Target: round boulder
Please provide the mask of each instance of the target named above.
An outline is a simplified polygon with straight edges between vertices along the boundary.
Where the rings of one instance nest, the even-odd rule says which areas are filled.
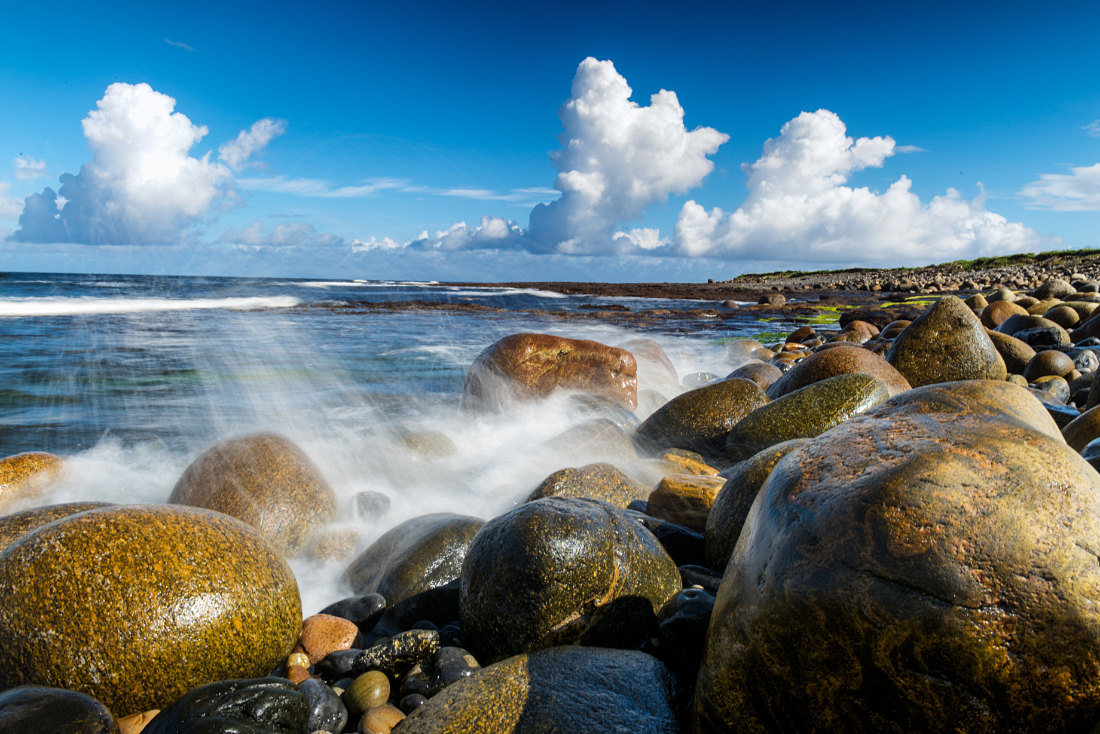
[[[621,508],[625,508],[633,501],[646,499],[650,492],[650,488],[631,478],[611,464],[605,463],[596,463],[577,468],[567,468],[556,471],[546,478],[524,501],[528,501],[554,496],[585,498],[604,501]]]
[[[945,296],[916,319],[895,339],[885,358],[915,387],[934,383],[970,379],[1003,380],[1008,375],[1004,361],[985,332],[984,327],[970,309],[956,296]]]
[[[1028,310],[1008,300],[999,300],[990,302],[983,310],[980,317],[981,323],[988,328],[993,329],[997,328],[1010,317],[1018,315],[1023,316],[1028,316]]]
[[[311,460],[288,439],[272,433],[257,433],[223,441],[199,456],[185,471],[174,487],[168,502],[214,510],[237,518],[258,529],[278,549],[290,557],[301,553],[314,533],[334,518],[336,506],[335,494]]]
[[[302,615],[297,584],[285,561],[256,530],[228,516],[195,508],[161,505],[129,505],[91,510],[60,519],[18,539],[0,554],[0,651],[7,663],[0,671],[0,688],[29,684],[66,688],[92,695],[119,716],[164,707],[189,689],[210,681],[267,674],[286,658],[298,636]]]
[[[486,523],[471,544],[464,562],[460,584],[460,618],[464,638],[479,659],[497,660],[507,656],[543,648],[575,643],[611,647],[632,647],[644,641],[662,605],[682,587],[676,565],[653,535],[621,510],[603,502],[577,498],[549,497],[526,503]]]
[[[800,362],[767,388],[766,392],[769,398],[774,400],[784,395],[818,381],[843,374],[867,374],[877,378],[886,388],[890,396],[912,388],[905,377],[887,361],[870,350],[855,346],[839,346],[817,352]]]
[[[32,498],[40,494],[42,490],[60,474],[63,461],[55,455],[45,452],[27,452],[6,457],[0,460],[0,512],[10,507],[18,500]]]
[[[55,520],[88,510],[111,506],[111,503],[99,502],[76,502],[54,505],[48,505],[0,517],[0,551],[22,536],[34,530]]]
[[[517,399],[544,398],[560,388],[605,396],[630,409],[637,407],[637,363],[631,352],[588,340],[579,340],[544,334],[521,333],[505,337],[485,349],[476,359],[469,370],[463,387],[462,404],[468,407],[498,409]]]
[[[874,732],[891,731],[1090,731],[1100,711],[1100,475],[1062,441],[1050,416],[1025,390],[1006,382],[975,381],[932,385],[905,393],[794,450],[774,468],[753,506],[719,589],[695,696],[696,732],[739,731]]]
[[[0,731],[15,734],[37,732],[87,734],[119,734],[119,726],[112,714],[103,704],[84,694],[67,690],[37,686],[22,686],[0,692]]]

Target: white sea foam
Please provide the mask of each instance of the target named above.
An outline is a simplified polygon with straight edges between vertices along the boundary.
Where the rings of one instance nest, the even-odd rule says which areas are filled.
[[[267,297],[247,297],[212,299],[180,299],[146,298],[131,299],[82,297],[70,298],[46,297],[42,298],[0,299],[0,317],[19,317],[138,313],[212,309],[245,310],[276,309],[292,307],[301,303],[300,299],[289,296],[271,296]]]
[[[552,298],[559,299],[568,298],[568,295],[556,292],[537,289],[513,288],[495,288],[491,287],[479,288],[462,288],[456,286],[444,288],[449,295],[471,297],[473,296],[488,297],[528,295],[544,298]]]

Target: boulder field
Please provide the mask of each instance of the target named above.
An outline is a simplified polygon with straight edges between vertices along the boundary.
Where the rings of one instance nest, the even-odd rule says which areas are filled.
[[[304,620],[284,556],[299,554],[336,514],[332,491],[301,449],[270,433],[231,438],[201,455],[180,479],[168,505],[120,506],[85,503],[40,507],[0,518],[0,726],[154,734],[193,732],[659,732],[1090,732],[1100,727],[1100,478],[1099,296],[1081,283],[1049,282],[1024,295],[1003,288],[962,298],[941,296],[900,320],[869,308],[833,327],[804,325],[776,344],[731,340],[728,376],[677,376],[672,362],[651,339],[616,346],[535,334],[512,335],[487,348],[470,368],[462,398],[464,409],[485,420],[559,390],[582,393],[594,420],[553,440],[585,457],[515,491],[513,508],[493,518],[428,513],[389,530],[345,564],[346,596]],[[42,457],[9,461],[13,481],[41,475],[10,494],[44,491],[58,463]]]

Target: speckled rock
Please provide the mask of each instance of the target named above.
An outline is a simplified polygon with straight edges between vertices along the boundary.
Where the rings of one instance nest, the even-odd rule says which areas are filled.
[[[119,726],[112,714],[104,705],[93,698],[81,693],[55,688],[36,686],[21,686],[0,692],[0,732],[9,732],[13,734],[33,734],[37,732],[44,734],[119,734]]]
[[[868,374],[880,380],[891,397],[910,388],[910,384],[903,375],[882,357],[864,348],[853,346],[841,346],[820,351],[801,361],[766,390],[768,397],[773,400],[800,388],[827,378],[843,374]]]
[[[626,508],[633,501],[647,499],[650,488],[634,480],[609,463],[596,463],[577,468],[567,468],[556,471],[546,478],[524,501],[529,501],[552,496],[584,498],[602,500],[618,507]]]
[[[463,639],[479,660],[490,661],[532,650],[572,643],[626,648],[643,642],[659,608],[682,587],[675,564],[654,537],[621,510],[601,501],[551,496],[526,503],[486,523],[469,547],[460,582],[460,605]]]
[[[314,665],[333,651],[350,649],[359,634],[359,629],[354,622],[340,617],[327,614],[314,614],[303,620],[301,633],[293,651],[304,653],[308,658],[308,665]]]
[[[845,374],[819,381],[789,393],[751,413],[733,428],[727,437],[726,456],[732,462],[741,461],[768,447],[791,439],[813,437],[886,400],[889,396],[887,388],[876,378],[865,374]]]
[[[578,340],[543,334],[522,333],[505,337],[484,350],[469,369],[463,389],[462,404],[468,407],[499,409],[515,399],[542,398],[559,389],[573,390],[605,396],[628,408],[637,406],[637,367],[635,358],[627,351],[588,340]]]
[[[164,706],[189,689],[206,681],[266,674],[287,657],[300,631],[301,611],[297,585],[287,564],[254,529],[232,518],[201,509],[159,505],[131,505],[89,510],[54,522],[20,538],[0,554],[0,652],[7,663],[0,671],[0,687],[34,684],[67,688],[93,695],[119,716]]]
[[[986,333],[1005,362],[1007,373],[1021,375],[1030,361],[1035,355],[1035,349],[1026,343],[1012,336],[988,329]]]
[[[310,705],[305,695],[290,681],[274,677],[224,680],[197,687],[163,710],[149,724],[141,734],[303,734],[309,721]]]
[[[926,732],[944,731],[1037,732],[1089,731],[1100,714],[1100,476],[1063,442],[1046,410],[1024,390],[1007,382],[975,381],[932,385],[907,392],[796,449],[776,466],[752,508],[719,590],[694,701],[695,731]]]
[[[661,453],[658,459],[675,468],[671,473],[690,474],[705,476],[716,476],[720,473],[716,468],[706,463],[705,459],[698,453],[680,449],[669,449]]]
[[[783,375],[782,371],[773,365],[761,361],[753,360],[742,365],[728,375],[726,379],[737,378],[751,380],[765,390]]]
[[[11,507],[18,501],[36,497],[53,481],[61,474],[62,458],[46,452],[25,452],[0,459],[0,513]]]
[[[401,734],[513,734],[543,732],[645,732],[649,734],[676,734],[680,731],[672,707],[671,677],[666,667],[654,657],[635,651],[565,646],[514,656],[475,672],[469,678],[456,682],[412,712],[400,727]]]
[[[1041,300],[1044,299],[1063,299],[1076,293],[1076,288],[1067,281],[1060,278],[1049,278],[1029,295]]]
[[[1007,375],[1006,365],[977,318],[956,296],[945,296],[918,317],[894,341],[885,358],[915,387],[934,383],[968,379],[982,379],[1003,380]]]
[[[411,519],[391,529],[360,554],[347,568],[344,575],[354,592],[361,595],[377,593],[386,599],[391,608],[390,613],[405,618],[401,605],[409,607],[409,612],[420,611],[420,602],[430,602],[430,592],[458,579],[470,542],[484,523],[478,518],[448,513],[436,513]]]
[[[19,538],[32,531],[55,520],[88,510],[111,506],[111,503],[99,502],[75,502],[55,505],[48,505],[0,517],[0,551]]]
[[[722,477],[680,474],[667,476],[660,481],[653,492],[649,494],[647,514],[695,530],[702,531],[717,493],[726,482]]]
[[[727,479],[715,498],[704,528],[704,559],[707,566],[720,573],[724,570],[740,535],[746,518],[758,492],[775,466],[783,457],[809,440],[804,437],[779,443],[761,451],[736,465],[726,473]]]
[[[732,378],[684,393],[671,400],[644,421],[635,433],[634,440],[641,450],[655,452],[667,448],[679,448],[698,452],[709,460],[721,459],[726,438],[731,429],[748,414],[769,401],[759,385],[749,380]]]
[[[335,517],[336,496],[317,468],[301,450],[286,438],[275,434],[258,433],[222,441],[198,457],[185,471],[174,487],[168,502],[215,510],[237,518],[258,529],[271,544],[289,556],[300,553],[317,530]]]
[[[392,679],[400,678],[416,665],[424,663],[440,650],[442,646],[439,632],[435,630],[410,629],[381,641],[355,654],[351,658],[348,672],[355,677],[371,670],[380,670]]]

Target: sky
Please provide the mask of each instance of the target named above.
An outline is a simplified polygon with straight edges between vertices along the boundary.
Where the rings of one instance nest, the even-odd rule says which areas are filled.
[[[773,270],[916,265],[1001,254],[1100,247],[1100,3],[971,2],[604,3],[388,2],[151,3],[104,1],[7,6],[0,72],[0,270],[458,281],[698,281]]]

